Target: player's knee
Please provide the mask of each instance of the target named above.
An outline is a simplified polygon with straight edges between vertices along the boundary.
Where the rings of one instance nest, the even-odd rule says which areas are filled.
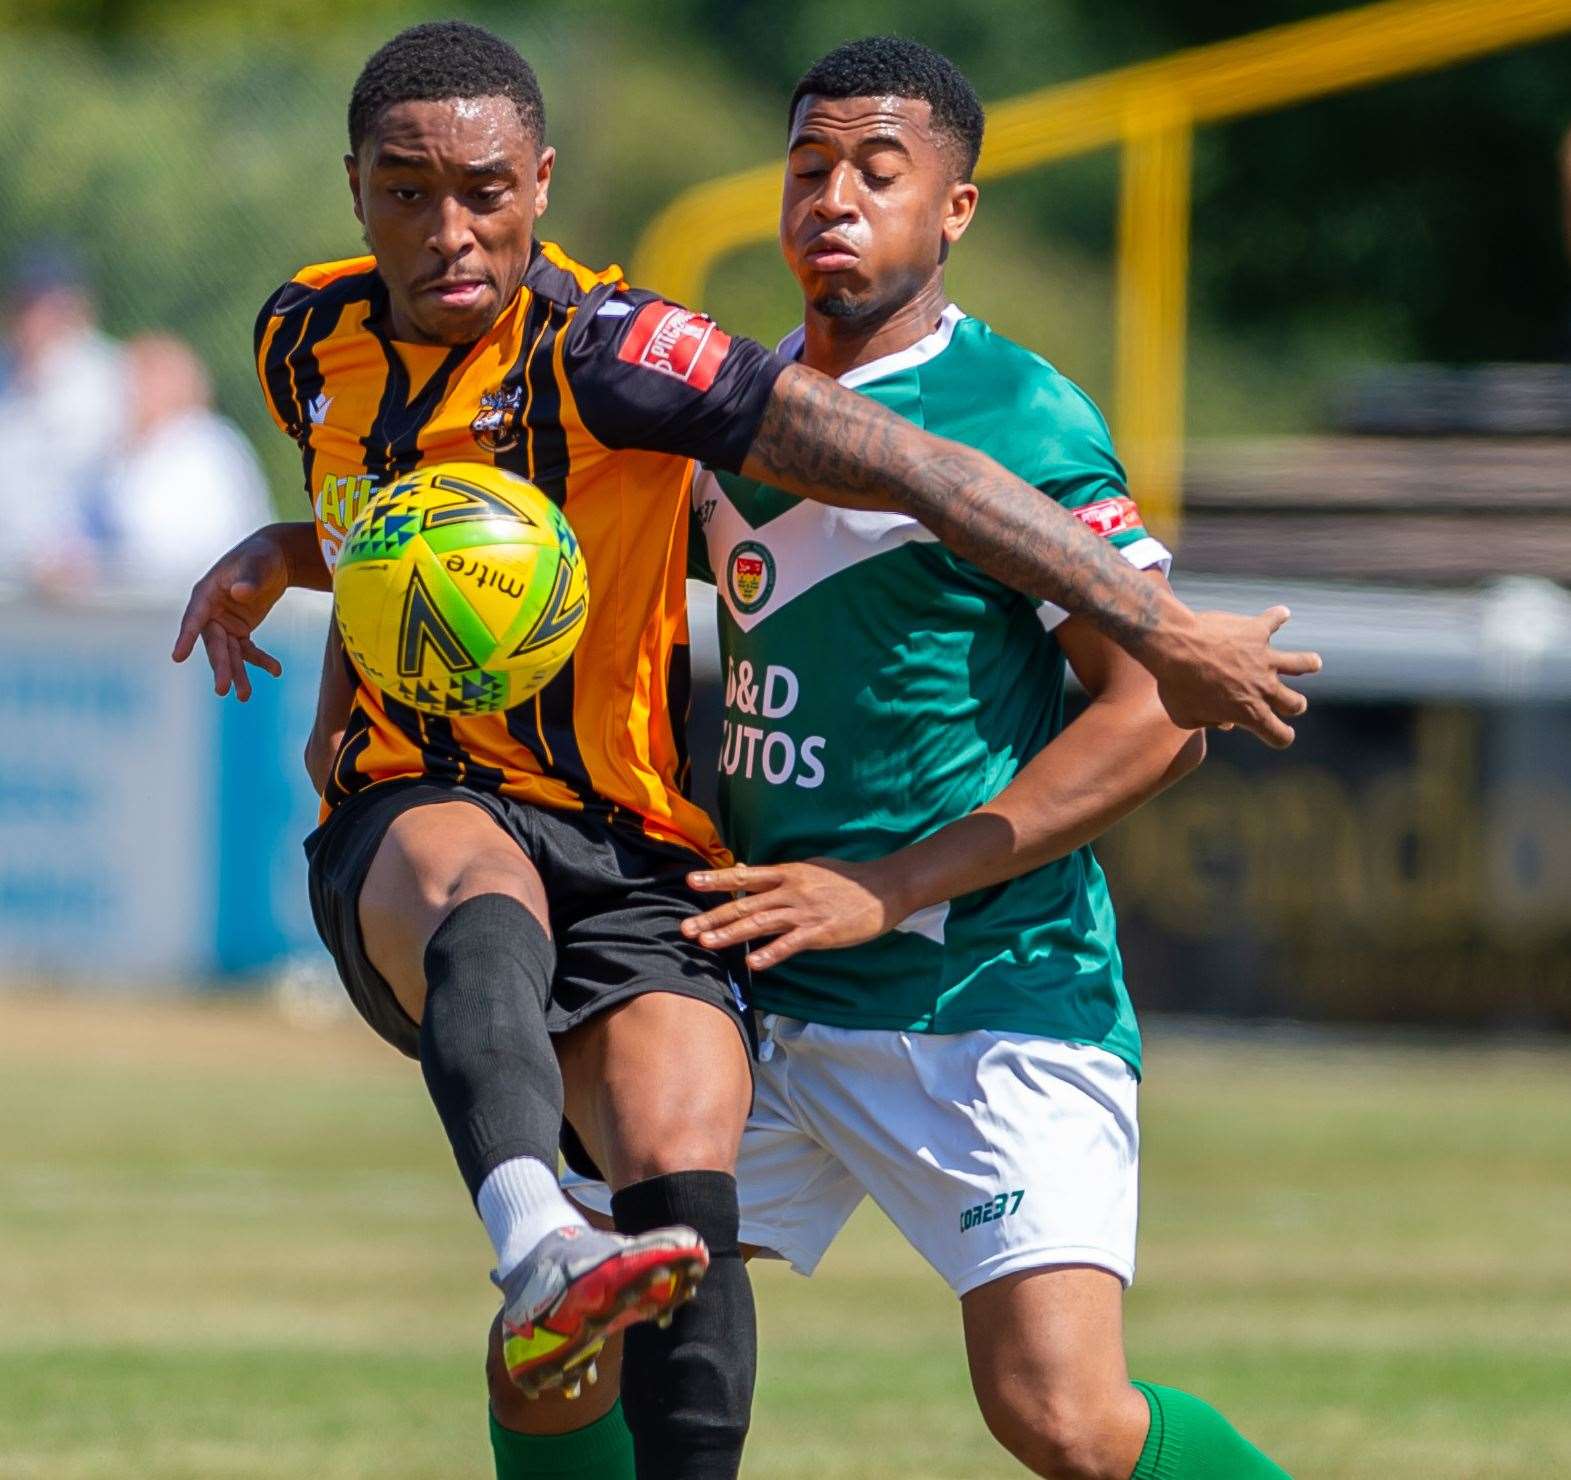
[[[499,895],[516,900],[533,914],[530,876],[516,861],[503,854],[469,860],[452,871],[420,871],[394,894],[373,893],[369,886],[362,892],[360,907],[362,922],[367,925],[380,916],[391,916],[384,924],[407,935],[411,949],[420,948],[461,903],[486,895]]]
[[[535,875],[526,861],[503,850],[470,860],[452,878],[432,881],[428,893],[431,911],[440,921],[465,901],[487,895],[499,895],[515,900],[539,919],[541,913],[534,907],[538,888]],[[541,923],[549,931],[549,925],[542,918]]]
[[[734,1023],[717,1007],[671,994],[650,993],[591,1021],[560,1046],[569,1114],[616,1185],[626,1185],[670,1173],[694,1170],[733,1171],[741,1132],[751,1101],[751,1079],[746,1055]],[[667,1055],[685,1054],[709,1067],[703,1076],[651,1073],[648,1065]]]
[[[740,1135],[740,1125],[695,1124],[691,1109],[685,1117],[677,1112],[652,1114],[649,1120],[636,1126],[623,1126],[613,1154],[621,1183],[631,1183],[682,1171],[707,1170],[733,1172]]]
[[[398,816],[388,828],[361,887],[358,904],[363,930],[388,946],[406,952],[423,950],[425,941],[459,903],[490,893],[515,899],[542,921],[546,915],[541,881],[532,863],[494,823],[464,802],[438,806],[414,808]]]
[[[1128,1480],[1127,1440],[1122,1431],[1122,1415],[1114,1404],[1087,1396],[1071,1396],[1034,1391],[1025,1383],[1012,1383],[992,1393],[978,1393],[984,1419],[996,1439],[1022,1464],[1047,1480]]]
[[[745,1064],[737,1084],[730,1076],[716,1072],[702,1087],[685,1080],[669,1081],[623,1101],[613,1119],[611,1155],[623,1184],[672,1173],[693,1170],[734,1171],[741,1134],[751,1099]]]

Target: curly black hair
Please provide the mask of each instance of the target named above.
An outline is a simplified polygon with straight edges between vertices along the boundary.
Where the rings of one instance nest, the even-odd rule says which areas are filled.
[[[984,125],[984,110],[971,84],[947,57],[915,40],[897,36],[873,36],[845,42],[816,61],[797,83],[788,111],[788,129],[794,121],[799,101],[809,95],[832,99],[859,97],[894,97],[928,102],[934,127],[950,143],[960,179],[970,180],[980,154]]]
[[[489,31],[469,23],[449,20],[415,25],[394,36],[367,60],[354,85],[347,113],[351,152],[357,153],[383,110],[400,102],[505,96],[513,102],[523,125],[537,145],[543,141],[546,109],[534,70],[512,45]]]

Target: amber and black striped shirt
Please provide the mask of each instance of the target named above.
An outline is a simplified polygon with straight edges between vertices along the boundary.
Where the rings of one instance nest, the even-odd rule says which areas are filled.
[[[685,581],[691,458],[735,471],[746,456],[782,361],[752,341],[727,336],[707,318],[625,285],[616,267],[595,274],[548,243],[538,245],[522,286],[484,339],[452,348],[398,342],[389,336],[387,290],[370,256],[307,267],[272,295],[258,318],[255,349],[265,399],[276,422],[299,444],[322,552],[331,569],[349,524],[373,492],[422,463],[487,460],[530,479],[563,507],[583,546],[593,595],[586,630],[569,666],[531,702],[500,715],[447,719],[427,716],[362,683],[323,800],[327,808],[378,780],[421,775],[493,789],[549,808],[589,811],[717,860],[725,856],[708,816],[688,799],[684,727],[689,695]]]

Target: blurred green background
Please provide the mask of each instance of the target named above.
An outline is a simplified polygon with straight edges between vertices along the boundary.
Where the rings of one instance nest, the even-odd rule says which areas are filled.
[[[298,479],[293,449],[266,425],[249,362],[251,320],[266,294],[303,262],[354,254],[359,246],[340,167],[348,90],[364,57],[403,24],[449,12],[490,26],[516,42],[540,72],[562,169],[544,232],[590,263],[626,260],[644,222],[682,187],[771,157],[782,145],[785,103],[797,75],[841,38],[891,29],[920,37],[955,57],[986,101],[1334,8],[1318,0],[1165,0],[809,0],[790,6],[733,0],[415,5],[346,0],[330,8],[289,0],[261,6],[214,0],[0,0],[0,274],[39,237],[70,238],[91,268],[111,333],[168,328],[192,340],[215,370],[222,409],[242,424],[266,457],[276,496],[288,497]],[[1190,426],[1197,435],[1291,431],[1315,424],[1330,385],[1364,363],[1545,359],[1557,350],[1569,300],[1554,160],[1570,115],[1571,42],[1557,42],[1199,133],[1196,139]],[[957,300],[1045,353],[1104,402],[1111,397],[1111,246],[1117,163],[1109,153],[989,185],[979,224],[951,272]],[[792,323],[795,294],[770,247],[732,257],[714,279],[707,308],[740,330],[768,338]]]

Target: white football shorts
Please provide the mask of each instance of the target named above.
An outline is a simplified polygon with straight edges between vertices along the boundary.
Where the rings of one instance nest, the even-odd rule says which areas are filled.
[[[773,1015],[762,1017],[755,1104],[742,1139],[738,1167],[742,1240],[810,1275],[862,1198],[869,1195],[958,1295],[1019,1271],[1076,1263],[1107,1269],[1127,1285],[1133,1279],[1138,1203],[1137,1079],[1123,1060],[1101,1048],[1015,1033],[977,1031],[948,1035],[843,1029]],[[609,1213],[609,1190],[568,1172],[563,1186],[582,1205]]]

